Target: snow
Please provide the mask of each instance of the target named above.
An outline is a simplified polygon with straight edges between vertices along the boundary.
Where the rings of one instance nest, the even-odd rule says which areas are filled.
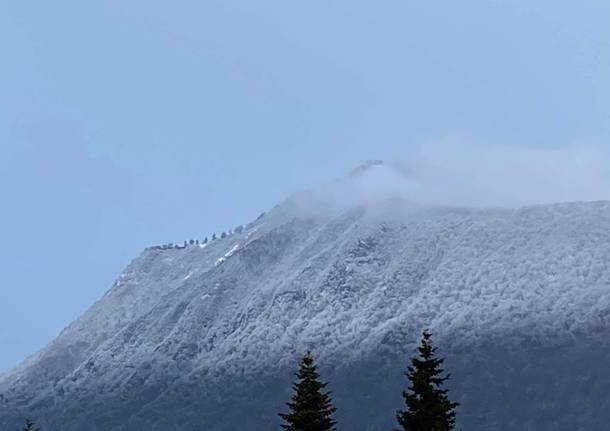
[[[158,376],[178,382],[176,373],[187,376],[204,370],[209,379],[259,375],[292,366],[296,353],[313,347],[320,363],[348,364],[398,348],[409,349],[421,329],[428,327],[445,346],[468,346],[500,338],[505,345],[532,338],[544,346],[573,338],[578,334],[608,331],[610,320],[610,202],[560,204],[511,209],[479,209],[419,207],[394,201],[350,208],[332,216],[302,215],[295,206],[280,206],[253,229],[185,252],[148,250],[131,263],[111,290],[39,354],[0,380],[0,393],[36,394],[32,402],[41,405],[62,405],[60,393],[77,394],[84,400],[137,390],[130,385],[135,372],[117,364],[149,365]],[[163,404],[152,404],[162,412]]]
[[[240,283],[237,290],[218,289],[221,295],[237,299],[236,305],[225,311],[218,325],[243,312],[254,317],[241,329],[227,337],[218,348],[219,355],[246,331],[250,334],[249,355],[255,355],[263,367],[269,348],[263,345],[253,348],[261,337],[276,327],[278,332],[290,331],[291,321],[311,322],[298,331],[298,339],[322,342],[323,328],[334,328],[340,335],[324,342],[324,355],[330,355],[355,341],[350,337],[366,337],[372,344],[384,337],[390,318],[395,331],[402,325],[415,329],[425,326],[446,336],[459,336],[474,340],[515,327],[516,322],[538,328],[544,337],[598,327],[610,319],[610,271],[606,263],[610,258],[609,203],[594,203],[525,208],[521,210],[424,210],[392,218],[377,210],[352,218],[347,215],[334,220],[313,223],[312,227],[299,220],[242,237],[246,243],[236,242],[208,267],[200,260],[177,254],[166,265],[182,270],[181,282],[192,281],[195,273],[204,274],[210,280],[166,289],[158,272],[148,273],[142,271],[147,255],[135,262],[116,285],[119,303],[96,304],[97,312],[83,317],[89,324],[78,324],[84,334],[98,331],[102,314],[112,321],[122,320],[115,315],[118,309],[129,310],[136,317],[159,306],[175,306],[158,300],[174,289],[200,289],[204,294],[215,286],[224,286],[224,278],[212,270],[240,251],[246,255],[235,264]],[[247,277],[242,267],[254,258],[267,268],[265,279]],[[270,300],[277,303],[263,320],[261,314]],[[105,343],[111,343],[112,333],[100,333]],[[207,253],[216,254],[219,245],[214,245]],[[189,316],[183,316],[178,325],[186,324]],[[359,331],[347,330],[354,326],[365,328]],[[280,325],[268,325],[269,319]],[[295,298],[286,303],[282,298]],[[155,331],[155,322],[148,331]]]
[[[220,265],[233,255],[238,249],[239,248],[239,244],[235,244],[230,250],[226,252],[223,256],[216,260],[215,265],[216,266]]]

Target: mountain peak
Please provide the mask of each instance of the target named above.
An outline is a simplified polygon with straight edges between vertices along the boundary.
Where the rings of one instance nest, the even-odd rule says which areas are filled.
[[[368,172],[373,169],[385,166],[384,160],[368,160],[350,171],[350,176],[359,176],[364,174]]]

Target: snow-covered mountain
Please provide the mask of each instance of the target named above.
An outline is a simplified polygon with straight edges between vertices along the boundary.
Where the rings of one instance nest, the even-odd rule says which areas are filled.
[[[452,396],[462,404],[457,415],[464,430],[608,430],[610,419],[610,202],[569,203],[510,209],[455,208],[417,204],[408,199],[409,174],[374,161],[342,179],[314,190],[298,193],[240,231],[206,244],[179,248],[149,247],[122,272],[110,290],[43,350],[0,379],[0,429],[14,427],[24,417],[34,417],[49,431],[204,430],[214,431],[279,429],[278,412],[284,411],[297,358],[308,349],[312,350],[333,393],[340,430],[387,430],[394,425],[394,411],[402,402],[400,392],[406,385],[402,374],[422,328],[430,329],[451,373]]]

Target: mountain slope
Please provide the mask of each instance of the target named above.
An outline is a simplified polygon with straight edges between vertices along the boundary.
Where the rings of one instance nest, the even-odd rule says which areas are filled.
[[[420,331],[428,327],[434,334],[453,376],[452,392],[462,404],[457,416],[464,429],[603,430],[610,421],[610,387],[608,326],[610,319],[610,202],[561,204],[512,209],[468,209],[422,206],[387,196],[371,201],[345,201],[331,207],[318,195],[305,192],[288,200],[241,231],[202,247],[193,245],[183,249],[148,248],[127,267],[107,294],[40,353],[0,379],[0,426],[13,426],[24,415],[35,417],[49,430],[220,430],[278,428],[277,414],[289,396],[289,380],[299,354],[311,348],[332,386],[342,430],[385,430],[393,425],[393,411],[401,405],[402,374]],[[342,191],[335,188],[332,203]]]

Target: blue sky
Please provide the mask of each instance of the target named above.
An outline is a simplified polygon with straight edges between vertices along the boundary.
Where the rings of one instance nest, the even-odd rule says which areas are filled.
[[[468,1],[464,2],[358,1],[119,1],[89,2],[60,0],[52,2],[0,1],[0,236],[4,242],[0,252],[0,371],[6,370],[43,346],[105,292],[122,268],[147,245],[205,236],[249,221],[295,190],[338,176],[366,159],[404,157],[421,150],[449,161],[469,149],[495,145],[505,150],[493,153],[499,167],[507,150],[513,162],[526,155],[565,150],[585,143],[604,155],[610,132],[610,4],[606,1]],[[578,172],[589,171],[586,162]]]

